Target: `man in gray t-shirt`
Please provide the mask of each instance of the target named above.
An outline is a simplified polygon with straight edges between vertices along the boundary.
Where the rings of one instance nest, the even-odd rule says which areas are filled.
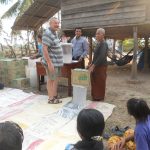
[[[47,74],[48,78],[47,83],[48,97],[49,95],[48,103],[52,104],[56,104],[61,102],[58,98],[57,94],[58,78],[59,77],[61,72],[61,68],[63,65],[63,57],[62,50],[60,44],[60,42],[57,35],[56,31],[58,30],[59,26],[59,21],[55,18],[54,17],[50,19],[50,26],[44,33],[42,38],[43,48],[43,56],[42,61],[45,67]]]

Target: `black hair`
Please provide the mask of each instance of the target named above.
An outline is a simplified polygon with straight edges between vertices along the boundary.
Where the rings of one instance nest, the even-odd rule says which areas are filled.
[[[105,126],[104,118],[102,114],[102,113],[95,109],[83,109],[79,114],[77,118],[77,130],[80,135],[82,139],[83,140],[78,142],[74,145],[76,149],[89,150],[102,150],[103,148],[103,146],[102,139],[94,139],[97,137],[102,136],[103,131]]]
[[[149,114],[150,116],[150,109],[147,104],[146,101],[142,100],[144,99],[139,99],[133,98],[128,100],[127,105],[128,113],[134,117],[137,121],[146,121],[146,120],[148,116]]]
[[[75,31],[78,29],[81,30],[82,33],[82,28],[81,27],[77,27],[76,26]]]
[[[22,143],[24,138],[22,129],[21,128],[18,124],[17,124],[13,122],[8,121],[0,123],[0,150],[22,150]]]
[[[42,35],[40,34],[38,34],[37,38],[38,38],[42,40]]]
[[[84,139],[91,139],[91,137],[96,136],[101,136],[103,132],[105,125],[104,118],[102,114],[102,113],[95,109],[83,109],[79,114],[77,118],[77,130],[81,135]]]

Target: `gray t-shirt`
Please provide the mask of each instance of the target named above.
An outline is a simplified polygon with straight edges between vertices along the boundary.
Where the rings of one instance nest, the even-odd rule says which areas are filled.
[[[108,46],[106,42],[104,41],[97,43],[96,47],[94,51],[94,55],[92,63],[93,64],[96,66],[107,65],[107,60]]]

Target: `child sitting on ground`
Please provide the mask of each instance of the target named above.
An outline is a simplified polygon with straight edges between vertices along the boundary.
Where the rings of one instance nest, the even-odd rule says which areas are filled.
[[[22,150],[22,143],[24,138],[22,129],[21,129],[19,125],[13,122],[5,121],[7,122],[4,122],[0,123],[0,150]]]
[[[150,150],[150,109],[145,101],[141,99],[137,99],[133,98],[129,100],[128,99],[127,105],[127,109],[129,114],[134,117],[136,121],[136,125],[134,134],[122,139],[120,143],[119,141],[116,145],[115,143],[114,147],[110,150],[122,150],[126,143],[127,142],[134,139],[136,144],[136,150]]]
[[[102,114],[102,113],[97,110],[93,109],[83,109],[79,114],[77,118],[77,129],[78,133],[82,140],[77,142],[76,144],[72,145],[67,145],[65,150],[99,150],[103,150],[102,135],[105,125],[104,118]]]

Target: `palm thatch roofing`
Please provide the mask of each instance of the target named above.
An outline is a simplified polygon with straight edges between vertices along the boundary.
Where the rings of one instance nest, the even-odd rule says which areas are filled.
[[[24,12],[22,16],[18,17],[15,21],[14,25],[12,27],[13,30],[36,30],[51,17],[59,11],[61,6],[60,1],[61,0],[35,0],[31,6]]]

